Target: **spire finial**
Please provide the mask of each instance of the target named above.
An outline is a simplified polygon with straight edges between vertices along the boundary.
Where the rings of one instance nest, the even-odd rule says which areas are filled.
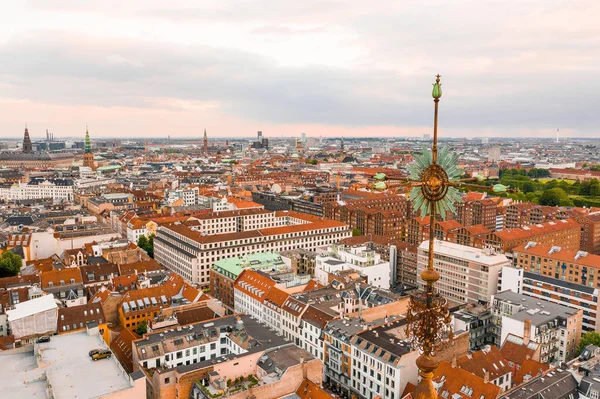
[[[440,81],[441,76],[438,74],[437,73],[435,82],[433,85],[433,89],[432,94],[433,98],[437,100],[438,99],[442,96],[441,84]]]

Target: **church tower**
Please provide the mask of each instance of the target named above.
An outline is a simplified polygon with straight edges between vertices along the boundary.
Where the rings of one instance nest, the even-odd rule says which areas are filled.
[[[31,153],[33,152],[32,147],[32,143],[29,134],[27,126],[25,128],[22,148],[22,152],[25,153]]]
[[[203,151],[205,155],[208,155],[208,141],[206,129],[204,129],[203,147]]]
[[[86,134],[84,143],[83,166],[88,167],[94,170],[96,169],[94,161],[94,156],[92,152],[90,136],[89,137],[89,132],[86,125]]]

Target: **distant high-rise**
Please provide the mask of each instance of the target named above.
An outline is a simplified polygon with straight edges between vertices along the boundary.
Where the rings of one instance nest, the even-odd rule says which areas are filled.
[[[306,143],[306,133],[301,133],[301,139],[303,143]]]
[[[263,136],[262,131],[258,131],[257,134],[257,141],[262,142]]]
[[[23,143],[22,150],[23,153],[33,153],[32,144],[29,134],[28,129],[29,128],[25,127]]]
[[[499,162],[501,158],[501,151],[500,147],[493,147],[488,149],[488,161],[491,162]]]
[[[203,150],[204,154],[208,155],[208,141],[206,129],[204,129],[203,147]]]
[[[430,140],[431,140],[431,135],[429,134],[423,134],[423,140],[427,141]]]
[[[84,144],[83,165],[83,166],[91,168],[93,170],[95,170],[94,156],[92,151],[91,142],[88,129],[86,125],[86,132]]]

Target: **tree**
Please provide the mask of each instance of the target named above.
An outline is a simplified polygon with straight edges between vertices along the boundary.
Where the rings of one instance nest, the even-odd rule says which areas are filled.
[[[152,259],[153,257],[153,253],[154,239],[155,235],[151,234],[148,238],[144,235],[140,236],[137,243],[138,247],[139,247],[145,251]]]
[[[362,233],[360,229],[358,228],[354,228],[352,231],[352,235],[353,237],[362,235]]]
[[[22,265],[22,258],[18,255],[10,251],[5,251],[0,257],[0,277],[5,277],[16,276],[20,272]]]
[[[578,357],[581,352],[587,345],[592,344],[598,346],[600,346],[600,334],[592,331],[584,333],[581,337],[581,339],[576,353]]]
[[[146,250],[148,254],[151,258],[154,258],[154,242],[155,234],[151,234],[148,239],[148,243],[147,250]]]
[[[539,205],[556,206],[560,205],[563,206],[567,206],[572,205],[572,201],[569,198],[567,194],[563,189],[559,188],[553,188],[544,191],[541,196],[539,200]]]
[[[534,182],[528,181],[523,184],[522,190],[525,194],[534,192],[535,191],[535,187],[533,183]]]
[[[137,246],[145,250],[148,245],[148,240],[146,236],[147,235],[142,235],[138,238],[137,245]]]
[[[589,180],[585,180],[580,183],[579,193],[578,194],[582,196],[589,196],[590,194],[591,181]]]
[[[600,183],[597,179],[593,179],[590,183],[590,191],[589,195],[593,197],[597,197],[600,196]]]
[[[138,324],[135,330],[135,331],[138,335],[142,336],[147,333],[147,321],[144,320]]]

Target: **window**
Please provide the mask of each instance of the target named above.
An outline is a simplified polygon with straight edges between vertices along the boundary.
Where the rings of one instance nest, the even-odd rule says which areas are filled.
[[[169,384],[170,382],[170,378],[168,377],[166,377],[164,381],[166,383],[164,384]]]

